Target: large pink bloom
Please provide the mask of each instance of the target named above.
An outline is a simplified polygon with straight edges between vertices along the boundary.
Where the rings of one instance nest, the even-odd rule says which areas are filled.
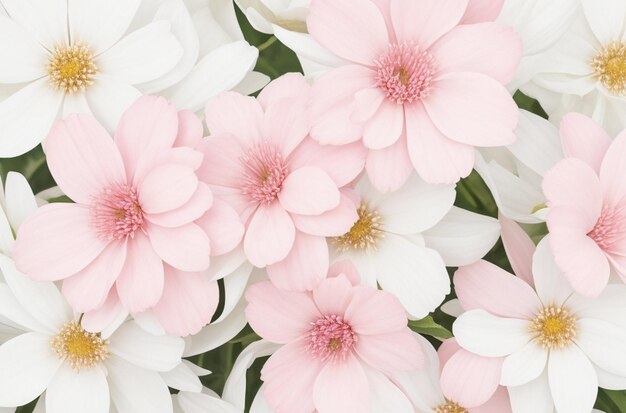
[[[301,290],[311,289],[326,275],[328,268],[328,248],[325,237],[343,235],[358,218],[355,202],[338,190],[353,181],[363,169],[365,158],[364,148],[358,143],[342,147],[322,146],[309,137],[308,107],[311,88],[300,74],[288,74],[270,83],[256,99],[231,92],[223,94],[208,105],[206,112],[206,120],[211,136],[204,141],[201,147],[206,160],[199,172],[202,179],[209,183],[214,191],[236,208],[246,225],[244,250],[249,260],[257,267],[268,267],[269,277],[281,288]]]
[[[310,136],[324,144],[342,145],[361,140],[369,150],[366,168],[371,180],[380,191],[386,192],[400,188],[414,168],[428,183],[454,183],[471,172],[474,162],[474,147],[500,146],[512,143],[515,138],[513,131],[517,123],[517,107],[503,85],[513,78],[521,56],[522,47],[518,36],[509,28],[494,22],[485,22],[495,16],[491,8],[481,15],[478,6],[468,10],[468,0],[363,0],[356,8],[351,2],[331,0],[313,0],[307,23],[310,34],[323,46],[344,60],[346,64],[322,77],[314,85],[312,112],[314,125]]]
[[[605,131],[591,119],[583,115],[572,113],[564,117],[561,124],[561,138],[566,158],[545,174],[543,188],[549,209],[547,223],[550,233],[550,244],[557,264],[576,291],[587,296],[596,297],[606,288],[612,268],[626,283],[626,179],[626,164],[624,160],[626,153],[626,131],[622,132],[613,142]]]
[[[330,276],[311,292],[289,292],[278,289],[269,282],[261,282],[250,287],[246,295],[249,304],[246,310],[247,321],[258,334],[269,341],[285,345],[269,358],[262,370],[266,399],[276,413],[310,413],[316,409],[320,413],[364,412],[369,410],[369,400],[372,384],[368,379],[380,373],[414,370],[420,367],[424,357],[420,346],[407,326],[407,319],[402,307],[396,298],[388,293],[368,287],[353,285],[350,280],[357,281],[353,267],[342,262],[345,273],[339,273],[341,267],[332,268]]]
[[[236,247],[242,238],[243,227],[234,211],[224,203],[214,200],[209,187],[198,179],[196,172],[203,161],[203,154],[182,144],[196,142],[202,138],[202,124],[191,112],[179,112],[163,98],[142,97],[124,114],[113,139],[93,117],[86,115],[73,115],[55,125],[46,141],[45,148],[50,171],[60,187],[75,203],[59,203],[46,205],[35,212],[20,227],[13,255],[18,269],[35,280],[63,280],[63,293],[77,313],[113,306],[119,300],[129,313],[138,313],[152,307],[167,331],[182,335],[195,331],[210,320],[217,304],[218,287],[205,273],[209,266],[211,253],[223,253]],[[227,228],[233,237],[211,237],[225,232]]]

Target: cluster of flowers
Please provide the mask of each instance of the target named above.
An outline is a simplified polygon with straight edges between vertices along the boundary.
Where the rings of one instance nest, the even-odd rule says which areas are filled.
[[[438,413],[591,413],[600,388],[626,390],[626,131],[626,63],[626,3],[622,0],[290,0],[236,0],[237,5],[255,29],[272,34],[296,52],[306,75],[290,72],[272,81],[253,70],[259,51],[244,40],[231,0],[0,0],[0,157],[17,157],[41,144],[56,187],[34,195],[24,175],[9,171],[0,199],[0,413],[34,402],[37,413],[242,413],[251,402],[251,413],[342,413],[351,412]],[[200,377],[211,373],[186,359],[216,349],[239,334],[247,324],[261,337],[241,352],[220,395],[202,385]],[[497,219],[457,207],[455,185],[475,169],[482,176],[500,211]],[[436,347],[407,326],[440,309],[454,317],[453,335]],[[269,356],[261,371],[262,386],[252,401],[246,401],[246,371],[257,358]],[[540,101],[551,121],[518,108],[511,94],[518,89]],[[501,237],[513,274],[483,259]],[[447,267],[456,267],[452,289]]]

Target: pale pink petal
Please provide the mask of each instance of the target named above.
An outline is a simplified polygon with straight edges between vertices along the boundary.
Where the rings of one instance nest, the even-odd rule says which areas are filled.
[[[480,406],[469,409],[467,413],[512,413],[511,401],[509,396],[508,389],[500,385],[493,396],[484,404]]]
[[[260,206],[254,214],[248,226],[244,241],[244,250],[248,258],[253,265],[261,268],[285,259],[292,248],[295,240],[295,227],[293,221],[289,215],[282,207],[279,202],[275,202],[269,206]]]
[[[454,183],[470,174],[474,164],[475,152],[474,147],[451,140],[441,133],[433,123],[421,104],[405,105],[406,129],[408,152],[413,166],[417,172],[427,183]]]
[[[133,178],[139,157],[144,153],[171,147],[175,141],[178,129],[178,115],[174,106],[162,97],[144,96],[136,101],[122,116],[115,133],[115,142],[119,149],[123,159],[128,179]]]
[[[309,101],[301,97],[296,97],[285,99],[275,103],[266,108],[262,127],[263,135],[267,137],[267,141],[280,149],[283,157],[287,157],[308,135],[310,128],[307,106]]]
[[[360,335],[372,335],[390,333],[402,331],[407,327],[407,319],[405,311],[396,297],[390,293],[367,287],[356,287],[353,291],[353,297],[349,305],[345,311],[345,320],[350,323],[354,331]]]
[[[169,228],[152,225],[148,226],[148,232],[150,239],[150,243],[156,252],[165,262],[182,271],[200,271],[205,270],[209,267],[210,259],[210,243],[207,235],[197,224],[191,223],[175,228]]]
[[[62,290],[65,297],[76,313],[84,313],[98,308],[102,306],[107,298],[111,288],[120,274],[126,259],[127,249],[127,243],[124,239],[123,241],[112,242],[102,251],[98,257],[85,268],[76,274],[64,280]]]
[[[76,202],[90,205],[96,195],[108,186],[125,183],[125,174],[121,156],[107,131],[91,115],[72,115],[63,121],[56,123],[45,141],[45,146],[47,162],[55,181],[67,196]]]
[[[401,137],[404,127],[404,113],[403,106],[391,101],[384,101],[380,106],[376,113],[365,125],[363,139],[363,143],[367,148],[375,150],[387,148],[395,143]]]
[[[516,137],[513,131],[518,123],[518,109],[506,88],[495,80],[483,74],[467,72],[463,73],[452,73],[441,76],[433,83],[431,95],[423,102],[429,116],[437,128],[448,138],[468,145],[489,147],[506,145],[515,141]]]
[[[437,70],[438,74],[458,72],[475,72],[482,73],[491,77],[503,84],[510,82],[515,75],[522,55],[522,43],[519,37],[511,27],[498,23],[485,23],[457,26],[438,41],[430,50],[438,63]]]
[[[29,216],[20,227],[12,254],[14,260],[19,271],[36,280],[59,280],[70,276],[85,268],[105,249],[109,242],[99,237],[91,225],[91,214],[90,209],[78,204],[58,203],[43,206]]]
[[[208,105],[205,112],[206,122],[210,135],[229,134],[233,135],[241,144],[251,144],[261,141],[263,137],[262,128],[264,114],[261,106],[255,98],[241,95],[235,92],[226,92],[211,101]]]
[[[355,122],[365,122],[372,118],[378,111],[385,100],[385,94],[381,88],[377,87],[366,89],[364,89],[354,94],[354,111],[351,116],[351,119]]]
[[[146,215],[146,219],[157,225],[165,227],[176,227],[184,225],[203,217],[209,208],[213,209],[215,206],[212,193],[207,184],[199,182],[196,190],[188,202],[178,208],[162,213]]]
[[[532,240],[519,224],[499,213],[498,218],[501,228],[501,236],[504,248],[514,273],[532,287],[534,287],[534,282],[532,272],[532,258],[536,248]]]
[[[336,185],[324,170],[316,167],[302,167],[290,173],[284,181],[280,192],[278,196],[281,206],[290,212],[303,215],[318,215],[335,208],[339,205],[340,199],[340,194]]]
[[[353,287],[347,277],[343,276],[337,276],[322,281],[313,291],[313,298],[316,305],[320,312],[325,315],[335,315],[343,317],[346,310],[353,296]]]
[[[289,165],[295,169],[306,166],[317,167],[325,171],[333,180],[338,187],[342,187],[352,182],[363,170],[367,153],[366,148],[359,142],[339,146],[329,145],[322,145],[310,138],[306,138],[290,156],[289,161]]]
[[[231,206],[224,202],[216,199],[208,212],[195,222],[207,233],[210,240],[210,249],[213,256],[221,255],[231,251],[240,243],[243,238],[245,228],[238,214]]]
[[[626,176],[626,163],[624,160],[624,153],[626,153],[626,131],[621,133],[615,139],[607,151],[601,166],[600,173],[600,179],[605,200],[613,205],[623,204],[626,194],[626,184],[624,179],[620,179],[620,177]]]
[[[143,153],[137,162],[135,173],[133,180],[133,185],[137,186],[143,181],[146,176],[159,167],[176,165],[188,168],[194,171],[200,168],[203,162],[203,156],[202,152],[196,150],[188,147],[175,147],[177,148],[164,149]]]
[[[219,291],[217,282],[211,281],[205,273],[188,273],[180,271],[166,265],[163,292],[159,302],[151,309],[167,333],[178,336],[185,336],[198,333],[202,327],[210,322],[219,302]]]
[[[281,76],[264,87],[257,97],[258,102],[259,102],[265,110],[270,106],[282,100],[297,97],[308,97],[311,87],[301,73],[288,73]]]
[[[247,319],[253,329],[262,337],[272,342],[284,344],[291,342],[305,335],[311,327],[310,323],[315,321],[322,316],[312,300],[311,296],[305,293],[279,290],[269,280],[251,285],[246,292],[246,298],[248,305],[245,311]]]
[[[569,113],[562,118],[560,125],[560,134],[564,155],[567,157],[577,158],[585,162],[597,173],[599,173],[602,161],[608,149],[611,144],[612,140],[606,131],[592,119],[584,115],[577,113]]]
[[[147,174],[139,185],[138,194],[142,210],[147,214],[157,214],[171,211],[180,207],[189,201],[198,188],[198,179],[193,170],[187,167],[175,164],[167,164],[156,168]]]
[[[503,358],[495,357],[482,357],[462,349],[459,349],[445,364],[441,373],[441,384],[443,392],[446,398],[457,402],[464,406],[469,408],[482,405],[492,396],[498,387],[500,379],[500,374]]]
[[[261,372],[264,383],[264,395],[273,411],[295,413],[311,413],[315,408],[313,402],[313,390],[315,382],[322,368],[322,363],[309,355],[305,348],[306,344],[303,339],[283,346],[270,357],[263,367]]]
[[[88,331],[92,332],[101,333],[104,338],[109,337],[111,333],[117,329],[127,318],[129,313],[119,299],[116,288],[112,288],[106,300],[102,306],[96,310],[84,313],[81,322],[82,326]]]
[[[342,275],[346,277],[354,287],[360,284],[360,276],[356,267],[350,259],[344,259],[346,260],[335,261],[330,267],[328,271],[328,278],[336,277]]]
[[[330,0],[316,0],[311,4],[307,22],[307,27],[309,32],[317,42],[338,56],[350,61],[366,65],[372,65],[374,60],[384,52],[389,43],[386,26],[383,17],[377,7],[369,1],[361,2],[357,8],[352,4]]]
[[[397,332],[377,335],[360,335],[355,347],[355,351],[363,361],[378,370],[385,371],[402,371],[415,370],[423,366],[424,360],[423,350],[411,331],[407,327],[405,330]]]
[[[469,24],[494,21],[499,15],[504,4],[504,0],[469,0],[466,12],[461,21],[462,24]]]
[[[442,370],[445,365],[450,359],[457,351],[461,350],[461,348],[456,341],[457,340],[453,337],[443,341],[437,350],[437,356],[439,360],[439,369]]]
[[[404,0],[391,0],[391,16],[395,33],[399,42],[415,42],[422,50],[427,49],[438,39],[457,25],[460,21],[466,10],[468,4],[468,0],[422,0],[418,1]]]
[[[176,139],[174,143],[174,147],[186,147],[195,148],[200,144],[204,134],[203,125],[199,118],[191,110],[183,110],[178,113],[178,131]]]
[[[227,187],[238,188],[243,180],[243,165],[240,158],[245,154],[239,143],[232,135],[225,134],[217,136],[211,136],[203,139],[198,148],[204,155],[204,160],[201,166],[197,171],[198,176],[202,181],[212,185],[218,185]]]
[[[339,236],[346,234],[358,219],[357,206],[352,199],[341,192],[340,202],[338,207],[324,213],[320,215],[314,216],[291,214],[294,224],[298,230],[308,234],[326,237]]]
[[[524,319],[532,319],[541,310],[542,305],[534,290],[525,282],[491,263],[481,260],[472,265],[459,268],[454,275],[455,290],[464,310],[483,309],[497,316]]]
[[[320,236],[315,236],[297,232],[293,246],[290,252],[284,260],[278,262],[267,266],[267,273],[271,281],[279,288],[286,290],[301,291],[312,290],[325,278],[328,270],[329,262],[329,249],[325,238]]]
[[[407,147],[407,140],[406,136],[402,136],[396,143],[387,148],[379,150],[370,150],[367,157],[366,164],[366,168],[367,174],[372,184],[378,191],[383,193],[392,192],[400,188],[407,180],[413,171],[413,166],[409,157]]]
[[[361,365],[355,357],[350,354],[344,361],[333,363],[326,363],[319,374],[315,382],[313,393],[314,404],[317,410],[322,413],[331,412],[366,412],[369,404],[369,387],[367,379]]]
[[[157,303],[162,295],[164,282],[164,274],[163,263],[160,258],[155,252],[149,240],[142,232],[138,231],[133,239],[128,243],[127,257],[125,264],[116,282],[116,289],[120,299],[126,309],[131,313],[136,313],[144,311]]]

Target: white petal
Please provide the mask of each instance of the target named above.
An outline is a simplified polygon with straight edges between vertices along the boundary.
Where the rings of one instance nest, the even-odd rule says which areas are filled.
[[[178,398],[178,402],[185,413],[235,413],[242,412],[233,406],[217,397],[201,393],[180,392]]]
[[[168,371],[179,365],[184,347],[184,342],[180,337],[164,336],[154,336],[147,333],[143,330],[134,322],[128,322],[121,325],[118,329],[109,339],[110,343],[109,348],[110,352],[136,365],[150,370],[159,371]]]
[[[611,323],[599,319],[583,318],[576,321],[577,333],[575,340],[576,343],[592,362],[600,368],[611,374],[626,377],[626,357],[624,357],[624,349],[626,349],[626,329],[617,326]]]
[[[274,32],[276,36],[284,44],[298,55],[321,65],[331,67],[338,67],[346,62],[332,53],[318,43],[312,36],[307,33],[301,33],[287,30],[279,26],[273,25]]]
[[[5,193],[6,199],[6,208],[7,215],[12,227],[17,231],[24,220],[28,215],[37,209],[37,202],[28,182],[24,176],[17,172],[10,171],[7,176]]]
[[[266,400],[264,392],[265,392],[264,385],[261,385],[255,396],[250,409],[250,413],[274,413]]]
[[[626,389],[626,377],[622,376],[615,375],[607,372],[595,366],[596,373],[598,377],[598,381],[599,387],[610,390],[621,390]]]
[[[27,152],[34,148],[45,138],[58,114],[64,94],[55,91],[50,85],[47,78],[43,78],[24,87],[0,103],[0,145],[0,157],[15,157]],[[34,112],[38,116],[33,116]]]
[[[122,114],[142,95],[139,91],[133,87],[122,82],[112,77],[103,75],[98,75],[94,77],[94,83],[86,90],[86,97],[89,107],[93,114],[108,131],[112,132],[116,129]]]
[[[266,75],[262,73],[253,71],[247,74],[241,82],[235,86],[232,90],[240,93],[244,95],[250,95],[260,90],[264,87],[269,83],[271,79]]]
[[[150,24],[129,34],[114,46],[96,59],[96,64],[105,75],[114,77],[127,84],[138,84],[153,80],[165,74],[174,68],[183,55],[183,50],[180,44],[170,31],[170,24],[165,21],[158,21]]]
[[[110,402],[109,389],[104,371],[99,367],[83,369],[78,372],[72,369],[68,363],[64,363],[59,369],[47,389],[45,402],[46,410],[51,413],[59,412],[70,413],[83,413],[87,411],[91,413],[109,413],[109,406]]]
[[[618,0],[582,0],[582,5],[584,13],[591,29],[600,43],[605,45],[614,40],[618,40],[625,26],[626,14],[626,3]]]
[[[51,336],[36,333],[26,333],[11,340],[0,346],[0,388],[4,389],[0,394],[0,406],[20,406],[28,403],[33,400],[43,392],[49,384],[62,362],[53,351],[50,342]]]
[[[589,318],[602,320],[626,329],[626,317],[623,316],[626,314],[626,285],[622,284],[609,284],[598,298],[594,298],[581,296],[577,294],[571,296],[567,301],[567,308],[579,318]]]
[[[35,318],[23,307],[17,299],[12,291],[7,284],[0,283],[0,319],[6,319],[12,326],[20,329],[20,332],[25,331],[49,332],[50,327],[46,326],[41,322]]]
[[[3,64],[0,68],[0,83],[18,83],[27,82],[47,75],[46,66],[48,62],[48,57],[45,50],[29,32],[9,18],[0,17],[0,54],[3,58]]]
[[[596,399],[598,388],[598,380],[594,369],[591,363],[585,354],[576,345],[572,345],[566,348],[551,352],[548,362],[548,376],[551,392],[557,411],[571,413],[587,413],[592,409]]]
[[[540,377],[529,383],[524,385],[512,387],[508,389],[514,413],[554,413],[554,406],[548,382],[548,374],[546,369]]]
[[[162,372],[161,376],[165,382],[169,387],[183,391],[200,392],[202,389],[202,384],[197,376],[186,364],[181,362],[180,364],[173,369],[167,372]]]
[[[245,262],[234,272],[225,277],[224,278],[224,305],[221,316],[213,322],[216,323],[223,321],[231,313],[242,298],[242,297],[251,275],[253,267],[250,263]]]
[[[530,341],[521,349],[505,358],[502,368],[502,372],[500,384],[507,386],[517,386],[529,383],[539,377],[545,369],[548,355],[548,351],[543,348],[534,341]]]
[[[562,304],[574,292],[556,265],[552,256],[549,244],[549,234],[538,244],[533,259],[533,264],[532,268],[535,286],[538,295],[544,305]]]
[[[497,220],[487,216],[474,213],[454,206],[447,215],[434,227],[423,233],[426,246],[439,252],[447,266],[454,267],[468,265],[477,261],[486,255],[500,238],[500,226]]]
[[[2,0],[2,5],[10,17],[34,35],[47,49],[51,50],[57,45],[64,45],[68,43],[67,20],[67,0],[31,0],[27,1],[19,0]]]
[[[491,357],[500,357],[510,355],[523,348],[532,338],[529,329],[530,322],[525,320],[497,317],[483,310],[471,310],[461,315],[455,322],[453,326],[453,331],[459,345],[465,349],[480,356]]]
[[[370,368],[364,368],[365,374],[369,382],[370,404],[370,413],[386,413],[390,412],[397,413],[414,413],[415,411],[410,401],[400,389],[388,378],[380,372]]]

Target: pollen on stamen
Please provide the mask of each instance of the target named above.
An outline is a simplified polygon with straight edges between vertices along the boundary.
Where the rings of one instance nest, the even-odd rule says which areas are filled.
[[[626,88],[626,43],[618,41],[614,41],[601,48],[597,55],[593,58],[592,63],[596,76],[605,87],[614,95],[624,95]]]
[[[531,321],[530,331],[535,334],[535,338],[541,346],[548,350],[552,350],[564,348],[572,344],[576,336],[576,318],[564,308],[551,305],[542,309],[538,315]]]
[[[96,198],[91,207],[91,222],[101,238],[109,241],[126,239],[127,238],[134,238],[135,232],[142,229],[145,221],[143,211],[140,204],[138,195],[136,190],[130,186],[126,185],[115,185],[103,190],[100,195]]]
[[[375,79],[378,87],[384,91],[389,100],[398,104],[411,103],[428,97],[430,93],[432,80],[436,70],[433,56],[427,50],[422,50],[412,42],[390,45],[388,50],[375,61],[377,68]]]
[[[57,335],[51,340],[51,347],[60,359],[68,361],[74,370],[86,369],[91,368],[103,362],[110,356],[107,347],[108,341],[103,339],[99,333],[94,333],[85,331],[78,321],[72,321],[65,324]]]
[[[382,230],[382,219],[377,211],[369,208],[366,202],[362,202],[357,211],[358,215],[358,219],[347,233],[339,237],[333,238],[333,243],[339,252],[354,251],[376,251],[378,241],[385,236]]]
[[[68,93],[76,93],[85,89],[93,83],[93,77],[97,72],[97,68],[95,64],[93,55],[87,46],[81,43],[68,46],[56,46],[46,68],[52,85],[58,90]]]
[[[306,349],[313,357],[322,361],[330,360],[335,361],[345,360],[347,356],[352,350],[358,340],[358,336],[353,331],[351,326],[341,316],[333,315],[329,315],[321,318],[311,323],[311,328],[308,333],[308,343]]]
[[[446,403],[441,405],[437,406],[434,410],[435,413],[469,413],[468,410],[456,403],[451,401],[446,401]]]
[[[287,164],[278,148],[266,142],[251,147],[248,151],[240,160],[244,170],[243,179],[241,183],[241,191],[252,203],[269,205],[276,199],[282,188],[283,183],[289,173]]]

